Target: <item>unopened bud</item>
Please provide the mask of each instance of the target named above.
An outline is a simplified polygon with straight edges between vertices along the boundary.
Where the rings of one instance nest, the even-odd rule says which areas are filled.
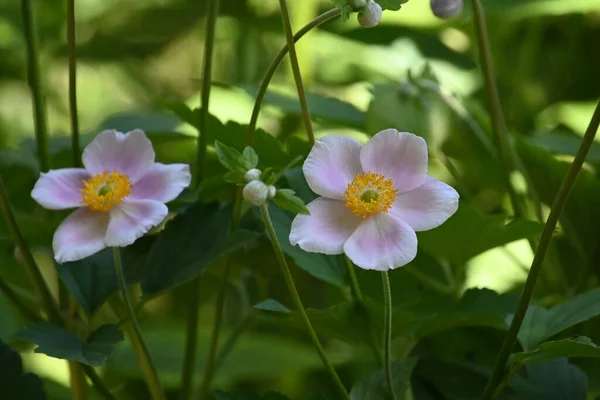
[[[268,188],[268,198],[271,199],[276,196],[276,190],[275,186],[271,185],[269,185]]]
[[[430,0],[430,6],[434,15],[440,18],[451,18],[457,15],[462,11],[463,7],[463,0]]]
[[[247,171],[244,176],[247,183],[255,180],[260,180],[261,174],[262,174],[260,170],[255,168],[254,168]]]
[[[357,17],[359,24],[363,27],[368,28],[376,26],[380,21],[382,17],[382,9],[379,4],[372,0],[368,0],[367,4],[360,10]]]
[[[259,180],[253,180],[246,184],[243,190],[243,198],[251,204],[259,206],[265,204],[269,195],[269,187],[263,182]]]
[[[367,5],[367,0],[347,0],[347,4],[350,6],[353,11],[358,11],[365,7],[366,3]]]

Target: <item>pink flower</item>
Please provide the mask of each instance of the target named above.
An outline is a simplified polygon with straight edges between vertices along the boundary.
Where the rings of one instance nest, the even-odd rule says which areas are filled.
[[[165,203],[175,199],[190,182],[191,178],[188,165],[180,164],[165,165],[155,162],[155,154],[151,143],[142,130],[137,129],[125,134],[112,130],[103,131],[85,148],[82,158],[84,169],[72,168],[53,170],[41,174],[31,194],[38,203],[47,209],[56,210],[79,208],[63,221],[54,234],[53,242],[54,258],[60,263],[82,259],[108,247],[121,247],[129,245],[164,220],[168,212]]]
[[[312,190],[321,196],[307,205],[311,215],[297,215],[292,223],[290,241],[293,246],[297,244],[305,251],[334,255],[344,253],[358,266],[365,269],[386,270],[406,265],[415,258],[417,251],[417,237],[415,231],[424,231],[438,227],[457,211],[459,195],[452,187],[427,175],[428,157],[426,144],[423,139],[410,133],[389,129],[380,132],[363,146],[356,140],[340,136],[326,136],[315,144],[302,167],[305,177]]]

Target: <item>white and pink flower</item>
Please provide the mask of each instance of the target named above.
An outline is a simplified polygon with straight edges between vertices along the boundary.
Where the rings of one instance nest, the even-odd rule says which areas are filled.
[[[298,244],[304,251],[335,255],[344,253],[358,266],[365,269],[387,270],[406,265],[415,258],[417,251],[417,237],[415,232],[429,230],[439,226],[455,213],[458,207],[459,195],[452,187],[427,175],[428,165],[427,145],[423,139],[410,133],[389,129],[380,132],[371,138],[364,146],[354,139],[341,136],[327,136],[318,141],[312,149],[303,166],[303,171],[310,188],[320,196],[307,205],[311,215],[297,215],[292,223],[290,241],[292,245]]]
[[[188,165],[182,164],[167,165],[155,162],[155,154],[151,143],[142,130],[137,129],[125,134],[112,130],[103,131],[85,148],[82,158],[84,168],[72,168],[53,170],[41,174],[31,194],[38,203],[47,209],[56,210],[79,208],[63,221],[54,234],[53,242],[54,258],[60,263],[82,259],[108,247],[121,247],[129,245],[164,220],[168,213],[165,203],[175,199],[190,183],[191,177]]]

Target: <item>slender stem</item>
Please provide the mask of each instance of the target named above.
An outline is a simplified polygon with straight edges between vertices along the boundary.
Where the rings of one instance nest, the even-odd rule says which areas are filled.
[[[199,109],[199,134],[196,163],[196,173],[194,176],[194,186],[196,186],[203,180],[207,144],[206,135],[206,125],[208,120],[212,70],[213,52],[215,37],[215,28],[219,10],[219,0],[208,0],[207,5],[206,30],[204,41],[203,70],[202,75],[201,106]]]
[[[83,400],[87,399],[87,386],[81,365],[73,361],[68,362],[70,378],[70,387],[72,395],[72,400]]]
[[[368,326],[370,337],[370,345],[377,363],[381,366],[384,362],[381,352],[380,352],[375,334],[361,289],[358,281],[353,263],[347,256],[344,256],[345,263],[347,267],[348,274],[353,295],[358,304],[360,311],[363,315]]]
[[[249,124],[247,138],[247,145],[251,145],[253,140],[254,130],[255,132],[261,106],[268,87],[277,69],[288,52],[287,42],[278,53],[265,74],[258,90],[250,121]],[[340,15],[342,10],[339,8],[334,8],[320,15],[298,31],[293,37],[294,42],[296,42],[315,27]]]
[[[56,304],[44,279],[19,229],[6,192],[2,178],[0,176],[0,208],[10,232],[15,242],[22,253],[24,261],[24,265],[36,292],[42,301],[46,312],[51,321],[58,324],[62,324],[62,318]]]
[[[237,342],[239,338],[243,332],[251,327],[255,321],[258,314],[256,309],[252,308],[246,315],[243,319],[234,330],[227,339],[218,353],[215,362],[215,371],[219,369],[225,359]]]
[[[384,346],[384,356],[385,360],[384,364],[385,374],[391,397],[393,400],[397,399],[394,389],[393,383],[392,366],[392,352],[391,348],[392,336],[392,308],[391,287],[389,277],[387,271],[382,271],[382,277],[384,300],[385,317],[384,322],[384,336],[383,340]]]
[[[263,221],[267,230],[275,252],[277,259],[279,263],[291,297],[301,317],[311,339],[323,363],[328,371],[338,390],[341,396],[346,399],[350,399],[349,395],[326,354],[316,334],[300,298],[283,252],[278,241],[268,209],[268,204],[263,204],[260,208]]]
[[[216,307],[211,334],[208,353],[204,368],[202,383],[200,389],[199,399],[203,399],[207,397],[215,370],[217,351],[219,338],[222,322],[225,301],[229,284],[229,275],[231,271],[231,258],[227,257],[224,263],[223,277],[218,290]],[[231,223],[230,232],[236,230],[240,219],[240,215],[242,200],[241,187],[236,192],[236,194]]]
[[[492,374],[485,389],[482,399],[491,399],[502,376],[511,350],[514,344],[530,303],[536,283],[541,271],[542,265],[558,220],[585,160],[589,150],[593,142],[600,123],[600,101],[599,101],[583,138],[579,149],[567,174],[560,187],[541,236],[535,255],[518,304],[517,309],[497,358]]]
[[[38,55],[38,45],[32,5],[32,0],[21,0],[21,7],[24,32],[27,50],[28,81],[32,95],[34,114],[35,129],[38,159],[40,164],[40,167],[43,172],[50,170],[50,162],[48,136],[48,130],[45,100],[41,79]]]
[[[75,0],[67,0],[67,41],[68,45],[69,89],[69,103],[71,127],[71,143],[73,162],[73,167],[80,167],[80,145],[77,100],[76,71],[76,44],[75,21]]]
[[[93,367],[89,366],[90,365],[81,364],[83,371],[93,384],[99,394],[103,396],[107,400],[116,400],[115,396],[110,392],[96,372]]]
[[[134,350],[140,363],[150,390],[151,395],[154,400],[164,400],[165,396],[154,367],[148,350],[141,334],[141,329],[129,296],[127,285],[124,274],[119,249],[115,247],[113,251],[117,279],[126,307],[126,311],[129,317],[129,321],[124,325],[130,338]]]
[[[309,143],[313,145],[315,141],[310,114],[307,101],[297,56],[291,23],[290,15],[287,3],[287,0],[279,0],[281,13],[286,39],[290,57],[290,61],[296,85],[302,112],[302,116],[304,123]]]

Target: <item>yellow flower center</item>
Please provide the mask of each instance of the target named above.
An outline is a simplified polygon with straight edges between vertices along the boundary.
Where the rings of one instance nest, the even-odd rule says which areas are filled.
[[[351,212],[359,217],[364,218],[380,213],[386,213],[392,205],[396,198],[397,190],[394,188],[392,180],[385,178],[383,175],[369,172],[357,174],[353,180],[348,186],[344,194],[346,205]]]
[[[113,206],[121,203],[123,199],[131,193],[131,183],[128,176],[115,171],[110,172],[105,172],[93,176],[84,182],[84,187],[80,189],[81,194],[84,202],[92,211],[101,211],[105,212],[110,210]]]

